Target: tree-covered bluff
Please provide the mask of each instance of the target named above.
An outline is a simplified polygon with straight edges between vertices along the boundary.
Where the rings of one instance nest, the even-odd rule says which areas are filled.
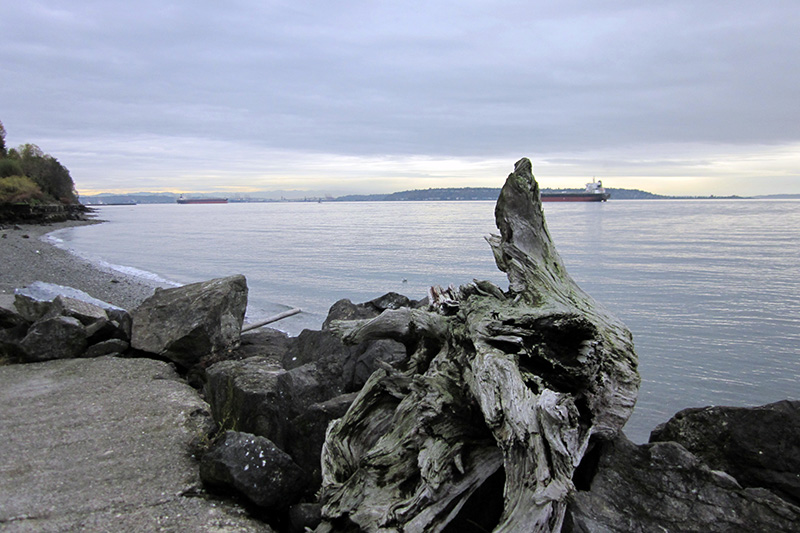
[[[434,188],[422,190],[411,190],[386,194],[350,195],[337,197],[334,201],[471,201],[495,201],[500,193],[500,188],[476,187],[465,187],[463,188]],[[662,199],[671,197],[651,193],[636,189],[606,188],[606,191],[610,192],[613,199]],[[583,192],[583,189],[557,189],[543,188],[541,192]]]
[[[0,121],[0,205],[15,204],[26,204],[33,205],[50,204],[73,205],[80,204],[69,170],[54,157],[44,152],[35,144],[27,143],[15,148],[8,149],[6,145],[6,130]]]

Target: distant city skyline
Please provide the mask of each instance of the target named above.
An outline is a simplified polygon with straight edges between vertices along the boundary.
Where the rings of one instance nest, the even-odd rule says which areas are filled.
[[[796,102],[800,78],[800,12],[795,1],[673,2],[575,2],[467,1],[412,4],[238,1],[227,5],[208,1],[69,4],[42,0],[4,5],[0,28],[0,116],[7,132],[8,147],[34,142],[69,168],[80,194],[140,192],[250,192],[260,190],[321,191],[334,196],[445,187],[500,187],[518,158],[530,157],[540,186],[578,188],[596,176],[608,187],[640,189],[664,195],[755,195],[800,193],[800,107]]]

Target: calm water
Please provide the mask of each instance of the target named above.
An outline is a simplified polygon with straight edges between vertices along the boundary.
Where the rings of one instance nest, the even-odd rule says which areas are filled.
[[[572,276],[590,294],[623,319],[633,332],[643,381],[636,410],[625,431],[636,442],[645,442],[651,429],[681,408],[708,405],[758,405],[800,395],[800,201],[614,201],[603,204],[546,204],[545,211],[550,232]],[[56,232],[63,245],[93,260],[124,266],[123,270],[183,284],[236,273],[246,274],[250,291],[249,320],[255,320],[294,306],[305,312],[278,325],[294,335],[306,327],[318,328],[331,304],[343,297],[359,303],[393,290],[417,299],[425,296],[428,285],[464,284],[475,278],[488,279],[506,288],[506,277],[497,270],[484,236],[496,232],[493,217],[494,202],[290,203],[207,205],[151,205],[102,207],[99,217],[110,222]]]

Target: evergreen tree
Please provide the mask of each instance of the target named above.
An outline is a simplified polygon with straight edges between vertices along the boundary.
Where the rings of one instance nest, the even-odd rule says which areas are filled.
[[[1,120],[0,122],[0,158],[5,158],[7,155],[7,151],[5,142],[6,132]]]

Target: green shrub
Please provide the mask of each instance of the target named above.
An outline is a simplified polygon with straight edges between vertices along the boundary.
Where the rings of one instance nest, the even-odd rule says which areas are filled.
[[[0,203],[18,203],[39,201],[43,199],[44,195],[39,187],[29,177],[15,175],[7,177],[0,178]]]
[[[3,158],[5,159],[0,159],[0,178],[6,178],[12,176],[19,176],[24,175],[21,164],[16,160],[8,158]]]

